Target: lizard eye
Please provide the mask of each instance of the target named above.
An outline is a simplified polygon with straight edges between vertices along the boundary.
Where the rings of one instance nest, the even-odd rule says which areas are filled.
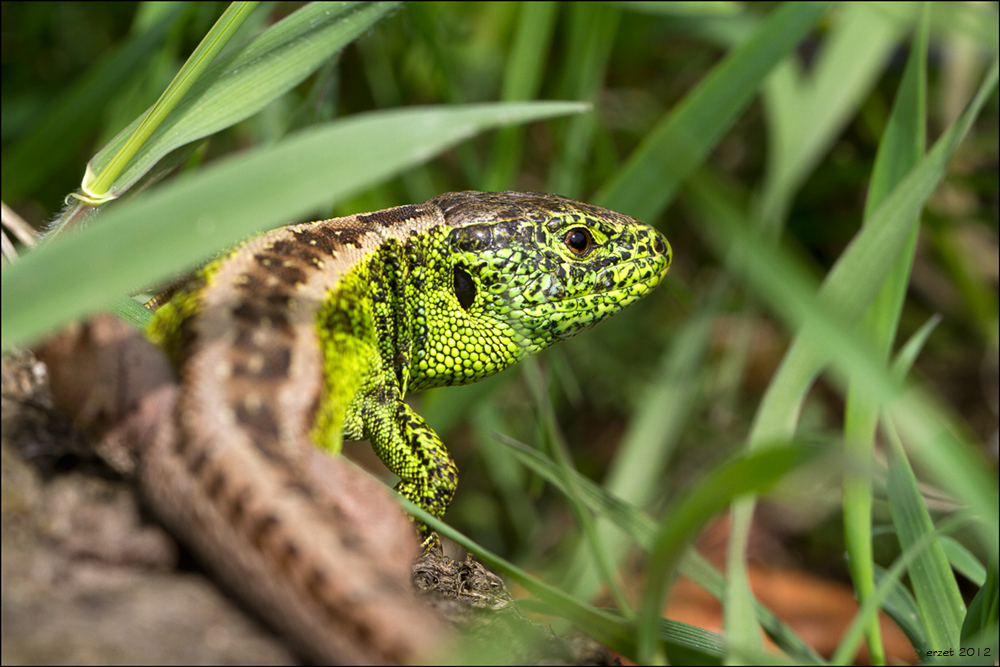
[[[570,229],[564,238],[564,242],[574,254],[580,257],[584,257],[590,251],[593,246],[593,239],[589,231],[585,228],[578,228]]]
[[[477,291],[475,283],[471,277],[465,270],[457,266],[454,269],[454,291],[457,299],[463,310],[468,311],[475,300]]]

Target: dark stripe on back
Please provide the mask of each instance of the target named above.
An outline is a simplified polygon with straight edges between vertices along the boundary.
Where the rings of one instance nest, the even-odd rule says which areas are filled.
[[[258,299],[248,299],[241,302],[231,310],[234,319],[246,325],[259,326],[264,319],[268,319],[274,327],[283,329],[290,326],[286,304],[272,304],[267,301],[263,302]]]
[[[406,205],[375,212],[357,215],[357,220],[363,224],[372,225],[377,225],[385,228],[396,226],[418,217],[424,213],[424,209],[413,205]]]
[[[279,425],[268,403],[262,403],[253,411],[248,409],[243,401],[234,401],[236,404],[234,412],[237,421],[250,431],[266,436],[270,439],[277,439],[280,433]],[[269,458],[273,458],[273,454],[267,454]]]
[[[232,377],[245,378],[249,377],[268,380],[280,379],[287,377],[291,364],[291,350],[286,347],[272,348],[242,349],[234,347],[234,354],[241,357],[233,361]],[[261,361],[260,367],[255,369],[250,368],[249,360],[258,354]]]
[[[254,256],[260,268],[275,276],[283,283],[290,286],[295,286],[305,281],[305,272],[299,266],[289,265],[288,261],[283,258],[277,258],[262,254],[258,254]]]
[[[309,229],[294,230],[292,233],[296,241],[308,247],[314,248],[321,252],[331,256],[335,254],[342,243],[338,240],[334,240],[328,230],[308,228]]]

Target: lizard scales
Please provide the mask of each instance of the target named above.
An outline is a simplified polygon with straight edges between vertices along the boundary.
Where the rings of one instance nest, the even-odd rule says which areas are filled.
[[[182,391],[177,410],[181,435],[169,468],[145,476],[156,487],[147,491],[175,530],[226,579],[279,627],[303,641],[311,654],[330,657],[328,620],[338,615],[337,605],[367,600],[377,609],[378,581],[356,581],[356,590],[342,591],[327,570],[350,566],[351,536],[338,535],[315,496],[306,460],[311,443],[338,452],[343,439],[370,439],[376,452],[400,480],[396,490],[437,516],[443,515],[457,487],[457,468],[435,432],[402,400],[408,391],[473,382],[510,366],[519,359],[596,324],[649,292],[662,281],[670,265],[671,248],[660,232],[627,216],[555,195],[470,192],[443,194],[425,203],[280,228],[253,239],[205,268],[158,309],[147,333],[181,367]],[[368,637],[382,646],[387,662],[406,658],[405,639]],[[361,615],[352,621],[359,636],[377,632]]]

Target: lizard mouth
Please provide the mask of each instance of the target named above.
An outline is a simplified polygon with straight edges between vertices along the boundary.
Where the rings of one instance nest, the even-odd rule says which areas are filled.
[[[613,294],[617,292],[630,293],[635,289],[641,289],[643,294],[655,288],[665,277],[669,269],[669,261],[667,257],[647,257],[619,263],[608,267],[600,273],[595,281],[594,292],[599,293]]]
[[[665,277],[670,264],[663,257],[646,257],[614,265],[601,272],[585,291],[568,294],[562,286],[547,285],[548,289],[539,291],[546,297],[542,303],[531,306],[512,309],[511,323],[526,339],[534,341],[533,348],[541,348],[560,340],[567,339],[598,324],[641,298],[654,289]]]
[[[544,271],[532,283],[508,295],[505,318],[528,349],[537,350],[575,335],[598,324],[646,295],[664,280],[671,264],[671,251],[668,241],[656,230],[650,228],[636,234],[626,246],[631,250],[617,260],[605,257],[589,271],[583,266],[577,266],[574,271]]]

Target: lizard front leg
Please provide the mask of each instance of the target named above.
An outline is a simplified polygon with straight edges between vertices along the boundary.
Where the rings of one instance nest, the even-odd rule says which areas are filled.
[[[394,383],[386,381],[365,397],[361,410],[365,434],[370,440],[375,451],[387,467],[401,479],[395,488],[399,493],[436,517],[442,517],[450,503],[457,487],[457,466],[438,436],[417,413],[403,401]],[[436,537],[426,525],[418,522],[425,550],[437,545]]]

